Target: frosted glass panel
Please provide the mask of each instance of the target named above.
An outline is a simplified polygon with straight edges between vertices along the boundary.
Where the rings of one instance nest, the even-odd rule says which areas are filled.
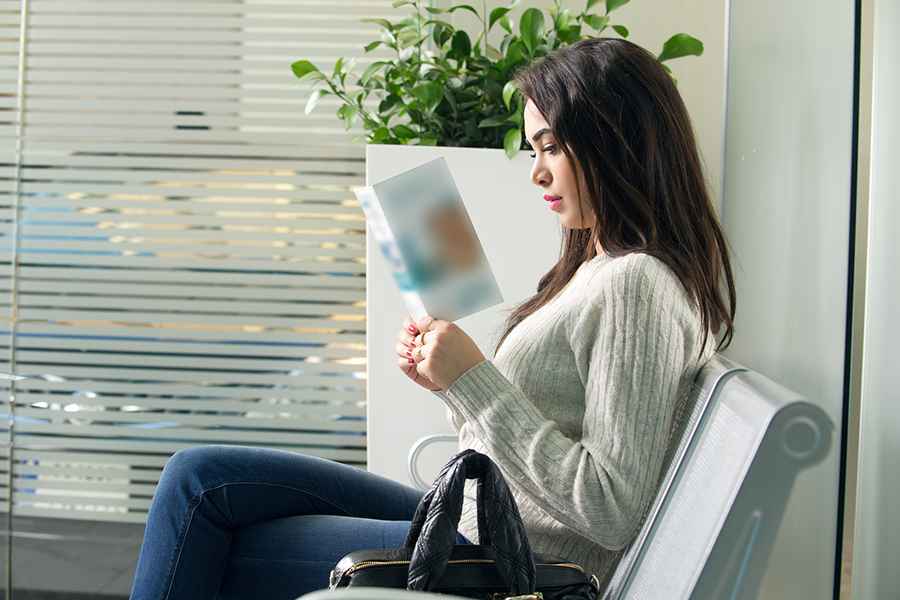
[[[841,431],[851,186],[854,23],[853,3],[836,0],[799,0],[787,3],[770,0],[733,0],[730,5],[724,199],[722,216],[732,248],[738,297],[735,341],[727,355],[797,392],[822,407]],[[820,465],[801,474],[790,499],[763,584],[762,599],[829,599],[833,594],[840,440],[835,440],[831,453]]]
[[[875,0],[874,7],[872,129],[864,342],[856,530],[853,560],[853,599],[872,600],[896,597],[900,588],[900,571],[895,567],[900,553],[900,522],[896,515],[896,505],[900,490],[900,481],[897,477],[897,460],[900,450],[900,374],[895,341],[900,337],[900,315],[897,304],[900,293],[900,193],[900,108],[900,73],[897,68],[900,57],[900,5],[894,0]]]

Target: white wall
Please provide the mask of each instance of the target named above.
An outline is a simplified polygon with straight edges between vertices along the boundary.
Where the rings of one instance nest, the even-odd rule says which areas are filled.
[[[900,315],[897,308],[900,290],[900,172],[897,168],[900,156],[900,77],[897,67],[900,61],[900,5],[895,0],[874,0],[872,129],[865,312],[858,487],[852,579],[854,600],[878,600],[900,596],[900,571],[896,565],[900,550],[900,518],[896,513],[897,500],[900,496],[900,480],[897,476],[897,465],[900,458],[900,372],[895,343],[900,337]]]
[[[764,582],[764,599],[819,599],[832,597],[834,568],[839,448],[843,381],[851,184],[853,53],[853,4],[836,0],[803,0],[787,3],[770,0],[732,0],[730,12],[724,203],[721,215],[734,252],[738,303],[735,341],[727,355],[759,371],[822,406],[837,426],[831,454],[822,464],[802,474],[791,497]]]

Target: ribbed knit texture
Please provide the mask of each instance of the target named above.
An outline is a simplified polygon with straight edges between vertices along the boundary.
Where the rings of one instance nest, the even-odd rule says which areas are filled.
[[[575,561],[597,575],[605,587],[626,546],[633,540],[656,493],[668,458],[677,441],[672,434],[674,417],[681,410],[698,369],[713,355],[715,341],[711,332],[702,356],[697,355],[703,337],[699,312],[674,273],[662,261],[640,252],[617,258],[602,254],[583,264],[559,295],[520,323],[505,340],[493,360],[485,360],[462,374],[446,391],[436,393],[447,405],[449,419],[459,433],[459,449],[473,448],[490,456],[499,466],[515,495],[534,551]],[[459,528],[471,541],[477,539],[476,510],[472,499],[466,499]]]

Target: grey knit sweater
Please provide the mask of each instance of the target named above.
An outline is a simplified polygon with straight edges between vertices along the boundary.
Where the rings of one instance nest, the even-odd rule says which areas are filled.
[[[446,403],[448,415],[459,435],[459,449],[473,448],[490,456],[502,470],[515,496],[534,551],[575,561],[596,575],[605,587],[624,549],[635,536],[656,492],[671,450],[678,442],[671,433],[676,413],[681,410],[698,369],[713,355],[715,340],[711,331],[701,358],[697,359],[702,337],[699,312],[674,273],[661,261],[642,252],[616,258],[601,254],[583,264],[559,295],[516,326],[491,360],[485,360],[466,371],[445,391],[435,393]],[[471,540],[477,540],[476,510],[473,499],[466,499],[459,530]]]

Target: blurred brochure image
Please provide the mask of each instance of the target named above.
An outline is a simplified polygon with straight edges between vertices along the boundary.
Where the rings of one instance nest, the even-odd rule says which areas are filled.
[[[357,187],[353,189],[362,206],[369,228],[392,272],[410,315],[416,320],[428,315],[441,320],[453,321],[501,303],[503,299],[498,285],[445,159],[440,157],[369,186]]]

